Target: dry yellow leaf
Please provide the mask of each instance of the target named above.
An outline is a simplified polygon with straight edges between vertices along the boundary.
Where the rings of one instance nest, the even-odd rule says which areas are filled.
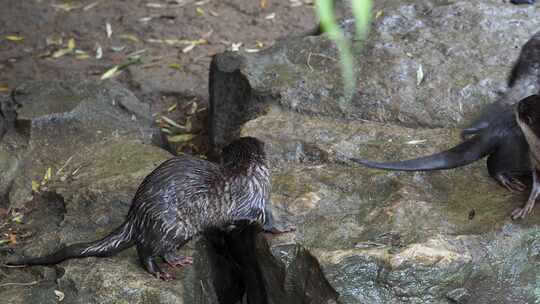
[[[267,0],[260,0],[260,7],[263,9],[265,9],[267,4]]]
[[[205,13],[203,9],[199,7],[197,7],[196,10],[197,15],[200,16],[204,16]]]
[[[104,80],[115,76],[115,75],[118,70],[119,66],[117,65],[107,71],[101,76],[100,80]]]
[[[1,84],[0,85],[0,92],[6,92],[10,91],[9,87],[7,85]]]
[[[56,4],[50,5],[53,7],[57,9],[62,10],[66,12],[68,12],[77,8],[79,8],[79,5],[74,3],[67,3],[63,4]]]
[[[194,134],[179,134],[181,135],[169,136],[167,141],[175,143],[180,142],[185,142],[190,140],[196,137],[196,135]]]
[[[133,42],[137,42],[141,41],[135,36],[130,34],[123,34],[118,36],[122,39],[128,40]]]
[[[68,41],[68,44],[67,49],[71,51],[75,49],[75,42],[74,38],[70,38]]]
[[[6,40],[13,41],[20,41],[24,40],[24,37],[19,36],[15,35],[6,35],[5,38]]]
[[[180,70],[181,70],[181,65],[177,63],[172,63],[174,64],[170,64],[169,67],[173,69]]]
[[[91,57],[91,56],[85,53],[82,53],[77,55],[76,54],[75,58],[81,60],[87,59]]]
[[[52,177],[52,169],[50,166],[46,171],[46,172],[43,178],[42,184],[47,183]]]
[[[167,110],[168,113],[169,111],[169,113],[175,110],[177,106],[176,102],[174,105],[170,106]]]
[[[68,3],[64,4],[55,4],[51,5],[53,8],[62,10],[68,12],[74,9],[76,9],[80,7],[78,4],[73,3],[71,4]]]
[[[53,58],[59,58],[71,52],[71,50],[67,48],[63,49],[61,49],[54,52],[52,55]]]
[[[182,129],[187,129],[186,126],[179,125],[179,124],[175,122],[171,119],[165,116],[161,116],[161,120],[166,123],[177,128]]]
[[[31,183],[32,191],[37,192],[39,192],[39,187],[40,189],[39,183],[35,181],[32,181]]]
[[[192,45],[189,45],[186,47],[182,49],[182,53],[187,53],[191,51],[196,45],[194,44],[190,44]]]

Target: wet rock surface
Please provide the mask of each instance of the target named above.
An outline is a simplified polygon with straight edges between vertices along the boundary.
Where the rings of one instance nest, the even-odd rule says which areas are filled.
[[[335,48],[326,36],[311,36],[286,40],[263,53],[241,56],[231,53],[220,54],[213,59],[210,78],[211,141],[216,149],[237,136],[256,136],[268,143],[267,150],[274,168],[272,202],[278,218],[295,223],[298,231],[273,238],[270,245],[274,248],[293,242],[307,249],[318,261],[328,282],[340,294],[339,301],[349,303],[531,303],[538,301],[537,239],[539,234],[539,211],[523,221],[511,221],[510,212],[526,200],[527,193],[509,193],[488,176],[484,159],[464,168],[435,172],[393,172],[370,169],[342,161],[346,155],[382,161],[412,158],[446,149],[460,142],[460,128],[470,123],[484,105],[500,98],[515,98],[536,92],[538,86],[522,87],[512,93],[507,87],[506,79],[522,45],[537,31],[540,16],[534,7],[505,5],[498,1],[471,2],[467,1],[378,1],[375,6],[376,17],[372,30],[363,50],[357,51],[358,69],[358,90],[349,102],[344,98]]]
[[[357,59],[357,90],[348,102],[342,88],[337,50],[326,36],[310,36],[279,43],[264,52],[242,56],[231,52],[218,55],[212,62],[210,81],[210,103],[215,110],[215,122],[210,127],[210,140],[219,146],[229,141],[226,135],[238,132],[238,126],[227,122],[236,115],[244,122],[257,113],[264,112],[265,105],[276,104],[283,108],[308,115],[319,115],[347,119],[365,119],[382,122],[389,122],[404,126],[433,128],[449,126],[463,126],[478,114],[483,105],[492,102],[506,90],[507,77],[521,47],[539,27],[538,13],[534,6],[514,6],[494,0],[473,3],[469,1],[376,1],[374,9],[375,16],[371,32],[363,48],[354,52]],[[528,95],[530,91],[518,95]]]

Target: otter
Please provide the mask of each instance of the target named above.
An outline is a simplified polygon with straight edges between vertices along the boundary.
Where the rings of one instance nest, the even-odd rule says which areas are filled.
[[[209,229],[219,228],[226,231],[237,222],[248,222],[255,225],[266,223],[271,182],[270,172],[266,162],[263,142],[253,137],[244,137],[234,141],[223,149],[221,166],[211,162],[188,155],[177,156],[162,163],[143,180],[135,194],[131,207],[123,224],[107,236],[94,242],[73,244],[44,257],[25,258],[7,264],[12,265],[47,265],[56,264],[67,259],[88,257],[92,256],[103,257],[109,256],[135,245],[141,265],[151,274],[164,280],[174,279],[171,274],[162,270],[156,262],[156,258],[162,257],[166,263],[174,267],[186,265],[192,262],[191,258],[176,255],[175,251],[194,237]]]
[[[530,169],[532,172],[532,188],[528,199],[523,207],[515,209],[512,213],[512,219],[524,218],[531,213],[535,204],[536,200],[540,194],[540,177],[539,173],[540,167],[540,95],[532,95],[518,102],[515,112],[516,120],[523,133],[526,140],[529,145]]]

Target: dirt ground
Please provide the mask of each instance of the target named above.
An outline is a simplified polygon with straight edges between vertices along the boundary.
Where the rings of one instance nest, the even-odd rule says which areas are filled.
[[[242,52],[254,52],[269,47],[280,37],[313,29],[316,23],[312,0],[205,0],[201,1],[183,0],[27,0],[0,0],[0,94],[8,94],[20,83],[30,80],[99,79],[112,75],[111,79],[121,82],[129,88],[141,99],[151,104],[157,120],[167,132],[175,128],[168,123],[166,117],[183,126],[192,125],[184,134],[173,131],[170,135],[175,150],[193,153],[204,153],[206,138],[206,111],[208,96],[208,70],[212,55],[228,50],[237,49]]]

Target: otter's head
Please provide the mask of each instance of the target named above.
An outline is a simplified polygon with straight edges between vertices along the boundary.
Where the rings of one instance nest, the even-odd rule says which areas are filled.
[[[234,141],[222,149],[222,165],[227,168],[245,167],[247,165],[266,165],[266,155],[264,149],[264,143],[256,138],[250,137],[243,137]]]
[[[540,95],[531,95],[521,100],[518,104],[516,110],[516,118],[518,123],[524,132],[526,132],[525,129],[527,129],[531,132],[537,137],[540,137]]]

